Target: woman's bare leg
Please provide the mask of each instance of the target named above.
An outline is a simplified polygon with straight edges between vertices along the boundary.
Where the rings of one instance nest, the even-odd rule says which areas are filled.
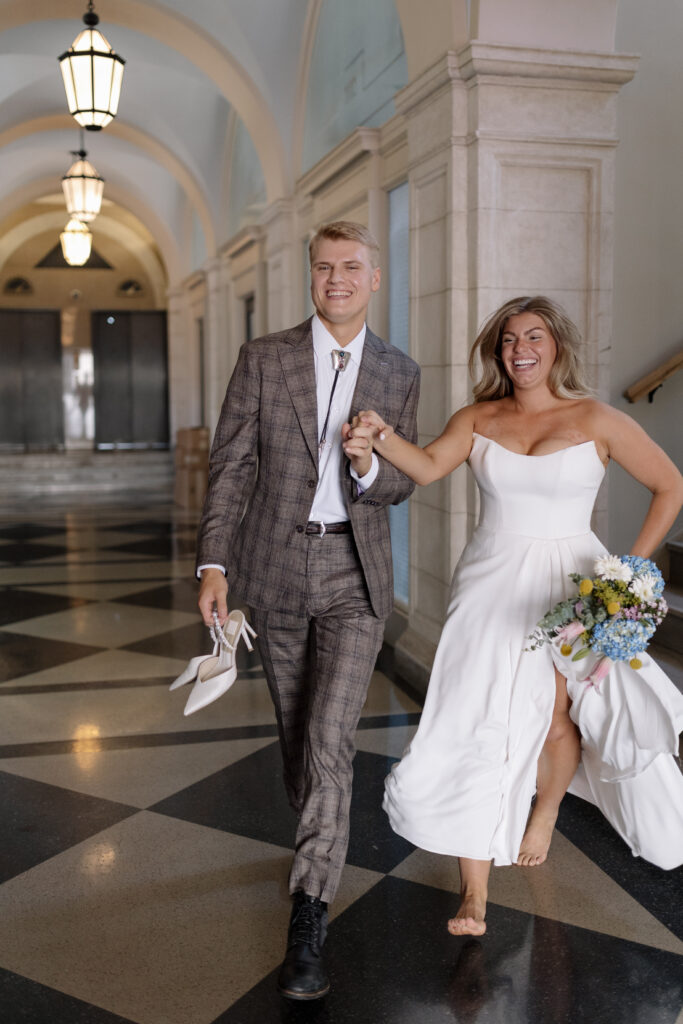
[[[487,860],[478,860],[466,858],[459,858],[459,865],[461,885],[461,904],[456,916],[448,921],[448,929],[451,934],[458,935],[483,935],[486,930],[485,918],[488,884],[491,862]]]
[[[538,761],[536,801],[521,844],[517,864],[523,866],[534,866],[542,863],[546,860],[559,807],[578,765],[580,758],[580,736],[578,730],[569,717],[570,699],[567,692],[566,680],[555,668],[556,696],[551,725]]]

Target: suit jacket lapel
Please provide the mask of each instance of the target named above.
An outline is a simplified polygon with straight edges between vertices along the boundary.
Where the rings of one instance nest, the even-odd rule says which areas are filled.
[[[386,348],[383,342],[368,329],[366,335],[362,357],[351,407],[351,418],[361,410],[375,409],[381,411],[386,403],[386,383],[389,366],[386,356]]]
[[[287,387],[301,428],[317,472],[318,464],[318,420],[314,354],[312,340],[311,320],[309,320],[292,329],[287,336],[287,345],[280,348],[280,358]]]

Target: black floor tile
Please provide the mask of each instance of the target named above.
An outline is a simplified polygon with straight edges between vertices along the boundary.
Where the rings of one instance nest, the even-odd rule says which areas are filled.
[[[170,816],[288,848],[293,848],[295,833],[295,816],[287,801],[282,780],[282,765],[279,744],[275,743],[267,746],[159,803],[150,809]],[[380,872],[390,871],[413,850],[412,845],[393,833],[381,808],[383,781],[394,760],[359,750],[354,761],[354,780],[350,819],[350,838],[347,862],[356,866]]]
[[[86,599],[57,595],[39,593],[9,587],[0,592],[0,625],[24,620],[54,613],[89,603]]]
[[[168,536],[159,536],[111,546],[106,550],[132,554],[137,554],[152,558],[176,559],[190,557],[194,557],[196,549],[196,538],[192,536],[177,535],[173,534]]]
[[[197,603],[199,586],[199,582],[192,580],[177,580],[165,585],[159,586],[124,597],[117,598],[117,602],[155,608],[195,613],[199,616]]]
[[[68,549],[65,545],[41,544],[33,544],[29,542],[16,541],[18,542],[0,545],[0,558],[5,562],[16,565],[40,559],[45,559],[65,555]]]
[[[105,648],[30,636],[18,633],[0,631],[0,683],[8,680],[72,661],[97,653]]]
[[[0,1019],[5,1024],[66,1024],[132,1024],[129,1020],[4,969],[0,967]]]
[[[178,533],[196,536],[197,528],[195,524],[186,522],[176,523],[168,518],[163,518],[160,514],[158,518],[152,519],[136,520],[132,522],[122,523],[116,526],[117,532],[125,532],[164,536]]]
[[[216,1019],[215,1024],[303,1024],[553,1024],[674,1024],[683,1001],[683,957],[494,905],[488,907],[488,934],[480,939],[450,937],[444,923],[457,906],[456,896],[433,888],[387,876],[331,924],[325,952],[332,988],[328,997],[310,1004],[282,1000],[275,991],[275,971]]]
[[[19,874],[110,826],[136,813],[139,809],[0,771],[0,820],[3,824],[3,838],[0,844],[0,883]]]
[[[683,866],[670,871],[665,871],[640,858],[634,857],[625,842],[619,837],[596,807],[568,793],[562,801],[556,828],[563,834],[644,907],[683,941]]]
[[[208,630],[197,613],[197,621],[186,626],[150,637],[121,648],[122,650],[187,660],[203,653],[210,654],[212,649],[212,641]],[[245,643],[240,643],[237,648],[237,663],[238,671],[248,671],[257,667],[260,663],[257,651],[249,652]]]
[[[53,525],[42,525],[28,522],[11,525],[0,525],[0,539],[13,539],[19,541],[27,540],[33,538],[48,536],[61,532],[62,526],[60,522]]]

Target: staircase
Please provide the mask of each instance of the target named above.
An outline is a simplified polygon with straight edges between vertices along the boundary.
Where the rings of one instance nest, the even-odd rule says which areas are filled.
[[[658,627],[655,637],[655,641],[649,648],[650,653],[683,692],[683,534],[666,543],[669,554],[669,581],[664,592],[664,596],[669,606],[669,611],[663,623]]]
[[[173,457],[170,451],[94,451],[0,454],[0,512],[25,510],[28,501],[38,501],[42,507],[53,507],[78,501],[101,504],[140,503],[164,503],[172,501],[173,473]]]

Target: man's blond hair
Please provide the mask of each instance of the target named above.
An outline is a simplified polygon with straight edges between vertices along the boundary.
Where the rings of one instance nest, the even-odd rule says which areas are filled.
[[[333,240],[347,240],[359,242],[368,249],[372,268],[376,269],[379,265],[379,244],[368,228],[357,222],[341,220],[323,224],[318,228],[309,243],[309,259],[312,266],[319,242],[324,239]]]

